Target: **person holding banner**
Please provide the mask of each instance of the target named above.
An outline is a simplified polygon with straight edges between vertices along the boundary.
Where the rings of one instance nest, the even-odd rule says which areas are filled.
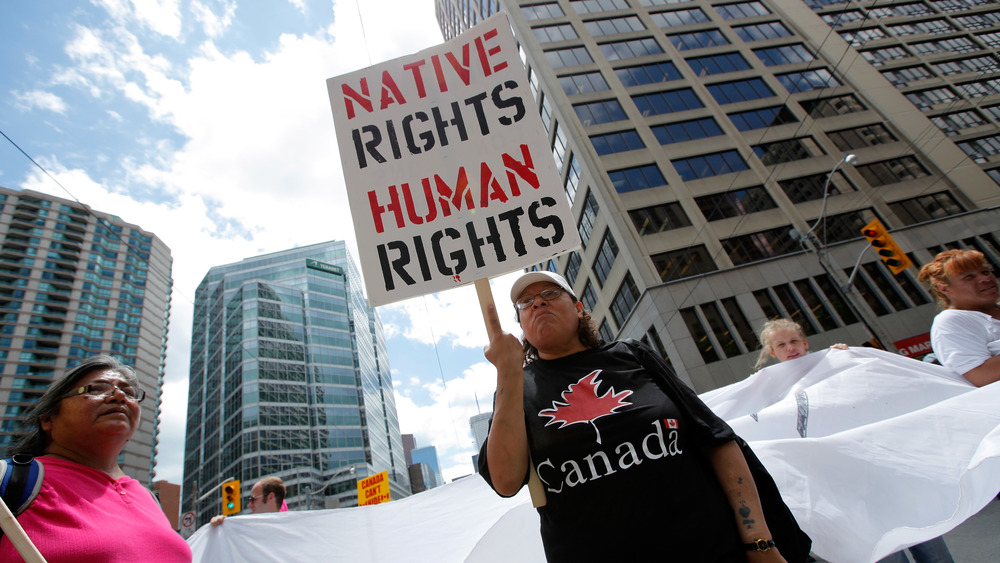
[[[809,345],[806,335],[800,324],[789,319],[781,318],[766,322],[758,336],[763,348],[757,363],[758,370],[766,362],[768,356],[775,358],[780,362],[790,361],[801,357],[808,353]],[[908,547],[914,563],[953,563],[952,557],[943,537],[939,537]],[[907,559],[903,550],[882,558],[879,563],[906,563]],[[831,346],[832,349],[845,350],[849,347],[845,344],[839,343]]]
[[[501,330],[496,310],[490,307],[487,316],[493,336],[484,353],[497,370],[497,386],[491,430],[479,456],[480,474],[500,496],[513,496],[527,481],[531,463],[547,494],[547,503],[539,508],[542,544],[548,561],[646,560],[656,552],[668,560],[710,562],[805,562],[811,542],[780,497],[774,482],[749,448],[681,382],[662,358],[636,340],[602,343],[591,318],[564,278],[551,272],[530,272],[517,279],[510,293],[525,341]]]
[[[804,331],[799,324],[791,320],[782,318],[766,322],[758,336],[762,346],[754,371],[759,371],[772,357],[782,362],[802,357],[809,352],[809,343]],[[838,343],[831,346],[832,349],[844,350],[848,348],[846,344]]]
[[[997,279],[984,255],[976,250],[955,249],[939,253],[934,260],[921,268],[918,279],[928,283],[942,310],[934,319],[931,330],[931,344],[938,361],[946,367],[960,374],[973,384],[980,387],[1000,380],[1000,291]]]
[[[125,475],[118,463],[120,454],[140,423],[141,413],[140,404],[145,395],[133,370],[112,357],[103,355],[86,359],[49,387],[26,416],[21,437],[7,455],[35,456],[44,468],[38,495],[18,518],[18,522],[46,561],[159,562],[189,562],[193,559],[190,547],[171,526],[153,494],[137,481]],[[6,534],[0,541],[0,562],[22,561]]]
[[[247,504],[253,514],[283,512],[289,511],[285,500],[286,488],[282,480],[274,475],[259,479],[253,486]],[[214,526],[222,524],[226,518],[225,514],[211,517],[210,523]]]

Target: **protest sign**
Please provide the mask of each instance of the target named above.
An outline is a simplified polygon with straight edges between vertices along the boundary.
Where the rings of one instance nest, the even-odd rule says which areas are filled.
[[[523,268],[579,246],[579,238],[542,123],[535,106],[506,15],[497,14],[443,45],[327,80],[327,84],[368,298],[373,307],[430,293]]]

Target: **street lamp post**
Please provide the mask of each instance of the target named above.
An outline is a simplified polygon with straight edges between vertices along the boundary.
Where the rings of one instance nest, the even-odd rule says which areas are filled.
[[[837,264],[832,264],[830,256],[824,252],[826,248],[827,232],[825,225],[828,195],[833,176],[842,165],[853,165],[857,155],[847,153],[828,173],[823,190],[823,197],[820,214],[809,230],[804,233],[800,233],[794,228],[788,233],[792,238],[797,240],[806,252],[815,252],[818,261],[824,270],[841,290],[846,302],[854,314],[860,319],[872,336],[878,339],[887,350],[895,352],[895,347],[882,328],[878,320],[869,314],[866,306],[852,289],[853,273],[851,279],[844,280],[843,272]],[[815,236],[814,232],[822,221],[824,225],[822,242]],[[862,257],[858,257],[858,265]]]
[[[306,500],[311,509],[312,497],[314,496],[322,494],[326,488],[335,483],[339,480],[342,474],[356,474],[356,466],[350,465],[339,469],[320,487],[315,491],[307,491]]]

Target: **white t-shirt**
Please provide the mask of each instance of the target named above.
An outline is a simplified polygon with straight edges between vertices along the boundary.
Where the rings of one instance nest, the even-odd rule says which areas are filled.
[[[976,311],[948,309],[938,314],[934,319],[931,330],[931,341],[933,350],[941,364],[962,375],[977,367],[994,356],[1000,355],[1000,321],[987,314]]]

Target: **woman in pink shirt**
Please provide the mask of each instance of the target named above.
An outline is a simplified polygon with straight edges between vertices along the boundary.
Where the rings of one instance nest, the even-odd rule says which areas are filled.
[[[18,521],[44,558],[51,563],[74,562],[191,562],[192,554],[188,545],[171,527],[155,498],[142,484],[124,474],[116,460],[140,423],[140,404],[145,395],[133,370],[110,356],[98,356],[86,360],[49,387],[26,417],[24,434],[7,455],[21,454],[37,457],[44,467],[44,476],[39,494],[25,511],[18,516]],[[22,560],[6,536],[0,539],[0,561],[11,562]]]

